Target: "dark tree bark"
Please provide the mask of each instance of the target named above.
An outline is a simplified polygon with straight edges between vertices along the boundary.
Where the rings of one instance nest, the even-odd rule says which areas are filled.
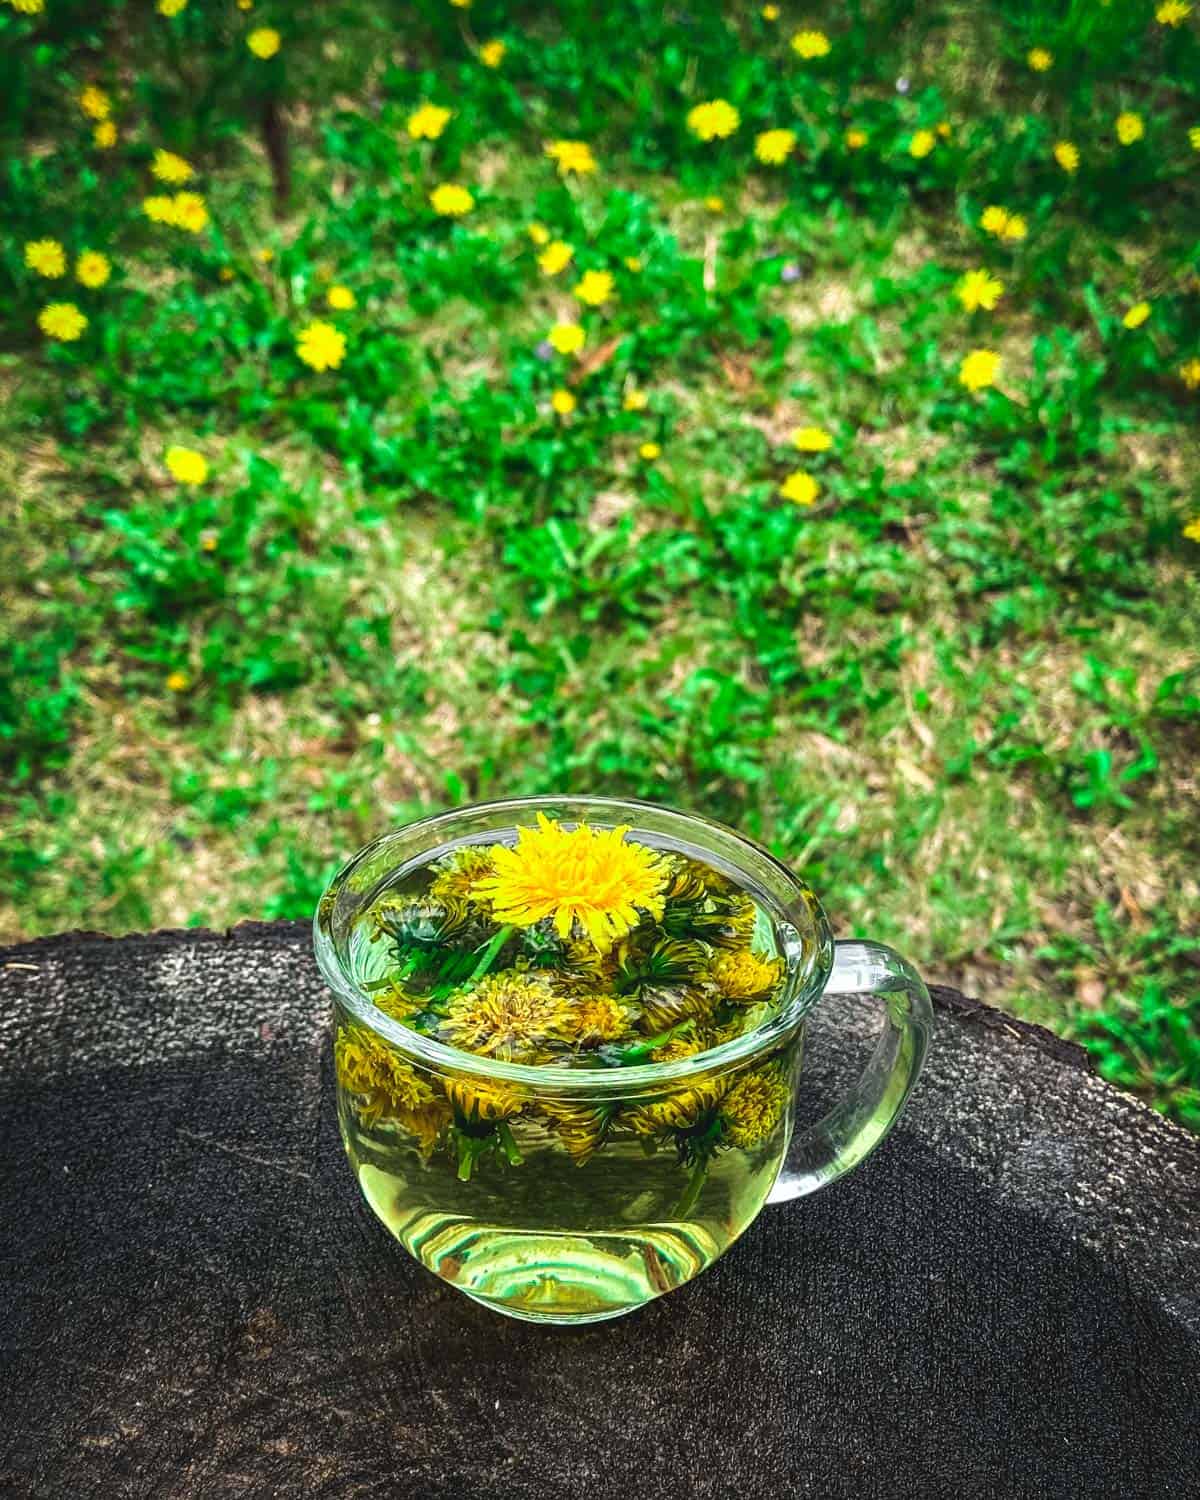
[[[359,1204],[332,1115],[326,997],[300,923],[108,940],[80,934],[0,952],[0,1258],[0,1494],[81,1500],[127,1497],[368,1497],[653,1500],[920,1497],[1063,1500],[1194,1495],[1200,1460],[1200,1156],[1192,1139],[1094,1077],[1077,1049],[946,990],[934,990],[939,1027],[928,1069],[898,1130],[857,1173],[821,1196],[765,1213],[714,1270],[636,1315],[572,1333],[511,1322],[482,1309],[414,1265]],[[809,1039],[809,1109],[843,1086],[863,1046],[863,1021],[848,1001],[820,1006]]]

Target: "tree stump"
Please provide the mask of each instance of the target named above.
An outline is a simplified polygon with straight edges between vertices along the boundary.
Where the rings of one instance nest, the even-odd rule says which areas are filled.
[[[1200,1154],[1193,1139],[1092,1075],[1079,1049],[945,989],[933,988],[939,1028],[927,1070],[899,1129],[857,1173],[818,1197],[768,1210],[713,1271],[635,1315],[572,1332],[514,1322],[486,1311],[416,1266],[361,1206],[336,1133],[325,994],[300,923],[123,938],[73,934],[0,952],[4,1199],[0,1493],[37,1497],[401,1497],[515,1499],[874,1497],[1178,1497],[1200,1493]],[[809,1030],[810,1106],[844,1085],[866,1048],[866,1009],[838,999],[819,1008]]]

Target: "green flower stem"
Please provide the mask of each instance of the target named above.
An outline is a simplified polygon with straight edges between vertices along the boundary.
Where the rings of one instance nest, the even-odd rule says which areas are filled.
[[[705,1182],[711,1157],[706,1154],[698,1157],[693,1165],[684,1191],[675,1209],[675,1218],[684,1219],[694,1210]]]
[[[613,1054],[616,1066],[627,1066],[645,1061],[655,1049],[665,1045],[675,1037],[695,1028],[694,1018],[689,1017],[656,1035],[638,1042]]]
[[[524,1159],[520,1152],[507,1120],[497,1123],[496,1132],[499,1139],[501,1148],[509,1164],[515,1166],[523,1164]]]
[[[485,948],[476,967],[466,981],[469,985],[485,975],[503,947],[515,930],[515,924],[506,924],[497,931]]]

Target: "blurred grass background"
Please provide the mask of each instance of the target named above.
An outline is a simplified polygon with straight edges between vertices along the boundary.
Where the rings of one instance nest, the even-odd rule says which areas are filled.
[[[4,762],[1,928],[5,936],[308,915],[335,864],[385,827],[464,800],[557,790],[635,795],[709,813],[763,841],[818,888],[840,933],[891,941],[940,980],[1085,1040],[1107,1075],[1200,1129],[1200,969],[1196,799],[1200,685],[1196,435],[1200,346],[1200,51],[1194,14],[1163,21],[1155,4],[866,4],[805,10],[689,5],[339,4],[142,6],[8,0],[0,9],[4,145],[0,442],[0,754]],[[186,157],[210,221],[196,234],[151,222],[142,207],[159,147]],[[330,320],[347,338],[343,362],[315,373],[296,356],[300,329]],[[703,143],[685,123],[694,104],[718,97],[741,114],[732,137]],[[78,341],[42,339],[39,309],[72,300],[90,320]],[[981,347],[1003,358],[998,388],[971,393],[957,379],[962,357]],[[975,267],[1005,284],[995,311],[965,311],[955,287]],[[589,143],[597,171],[561,177],[543,146],[560,137]],[[67,275],[49,281],[24,263],[23,244],[48,238],[66,247]],[[475,206],[457,221],[433,213],[428,193],[445,181],[467,186]],[[205,456],[205,482],[180,486],[163,464],[172,444]],[[116,141],[103,147],[79,100],[86,85],[103,89]],[[590,310],[571,291],[587,268],[614,274],[614,296]],[[413,140],[406,122],[427,101],[453,112],[437,140]],[[588,342],[574,359],[544,345],[552,324],[582,319]],[[1025,218],[1026,237],[1001,241],[978,225],[993,203]],[[797,139],[780,167],[756,160],[755,134],[783,127]],[[69,266],[87,248],[112,261],[104,287],[80,287]],[[781,498],[780,483],[799,466],[820,485],[811,508]],[[571,265],[553,277],[538,267],[545,234],[572,245]],[[829,452],[796,454],[789,435],[807,424],[831,433]],[[829,53],[804,60],[790,44],[799,27],[821,31]],[[246,44],[264,26],[281,40],[269,59]],[[1134,112],[1143,135],[1122,146],[1114,123]],[[352,289],[355,308],[330,311],[332,284]],[[1066,140],[1080,155],[1067,172],[1052,149]]]

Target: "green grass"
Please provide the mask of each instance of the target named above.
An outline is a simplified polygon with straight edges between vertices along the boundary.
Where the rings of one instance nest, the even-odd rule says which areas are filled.
[[[5,935],[308,915],[332,866],[386,826],[472,798],[563,790],[635,794],[710,813],[764,841],[818,888],[840,932],[894,942],[928,973],[1087,1042],[1105,1074],[1200,1129],[1200,963],[1196,757],[1200,719],[1200,548],[1182,532],[1198,511],[1197,395],[1179,373],[1199,353],[1200,47],[1194,15],[1168,29],[1147,5],[866,5],[723,21],[716,7],[474,5],[271,7],[191,4],[173,20],[133,7],[48,1],[40,18],[0,8],[0,98],[6,99],[0,401],[0,564],[8,629],[0,647],[0,754],[5,764],[0,925]],[[212,219],[200,235],[149,222],[141,211],[157,146],[187,155]],[[26,269],[21,245],[45,237],[108,254],[115,274],[96,291]],[[319,317],[347,336],[341,367],[314,374],[295,355],[298,330]],[[717,96],[737,104],[743,123],[730,141],[701,145],[684,124],[692,105]],[[75,99],[86,81],[111,93],[120,141],[102,152]],[[965,313],[953,289],[971,267],[989,267],[1006,288],[994,312]],[[563,181],[541,148],[555,137],[587,139],[600,170]],[[91,321],[76,343],[41,338],[38,309],[74,300]],[[279,202],[261,122],[273,109],[289,148],[292,192]],[[427,192],[441,180],[469,186],[476,208],[456,224],[430,213]],[[589,338],[579,361],[538,350],[552,323],[581,315]],[[610,269],[618,295],[600,311],[580,309],[570,290],[584,269]],[[199,488],[176,485],[163,461],[173,443],[203,452],[211,471]],[[957,370],[975,347],[1003,356],[998,388],[966,391]],[[423,99],[455,111],[437,143],[410,141],[404,122]],[[799,139],[786,167],[756,164],[754,134],[786,125]],[[575,246],[571,269],[542,276],[531,222]],[[998,242],[977,223],[989,203],[1026,217],[1026,239]],[[831,55],[805,64],[787,46],[798,24],[825,27]],[[821,486],[812,508],[780,498],[782,478],[799,466]],[[267,64],[246,51],[245,32],[276,24],[284,46]],[[813,423],[834,435],[828,453],[796,454],[789,433]],[[1142,116],[1145,138],[1122,148],[1112,123],[1122,109]],[[919,161],[907,149],[916,129],[951,130]],[[1068,176],[1050,154],[1061,138],[1079,146],[1080,171]],[[500,69],[480,65],[475,41],[507,43]],[[331,283],[352,287],[358,307],[329,312]],[[1034,44],[1055,53],[1044,75],[1023,60]],[[559,387],[579,400],[569,418],[549,409]],[[1121,320],[1142,299],[1152,313],[1136,330]]]

